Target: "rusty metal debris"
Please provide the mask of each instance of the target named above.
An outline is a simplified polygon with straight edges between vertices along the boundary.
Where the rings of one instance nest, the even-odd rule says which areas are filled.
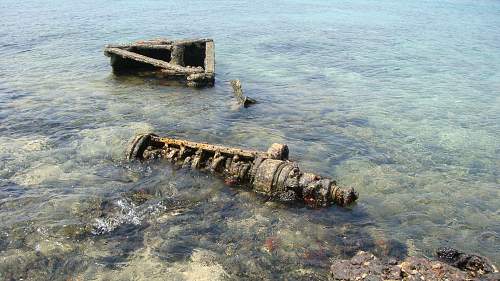
[[[273,144],[266,152],[228,147],[158,136],[153,134],[137,135],[128,150],[128,158],[145,160],[162,158],[167,159],[175,165],[209,171],[224,178],[227,184],[247,184],[256,192],[278,199],[286,201],[299,200],[313,207],[320,207],[335,204],[341,206],[346,206],[358,199],[358,194],[351,188],[340,188],[333,180],[310,173],[302,172],[295,162],[288,160],[288,147],[283,144]]]
[[[140,41],[131,44],[111,45],[107,45],[104,50],[105,55],[111,57],[110,62],[115,73],[133,72],[140,73],[153,73],[161,78],[173,80],[180,80],[193,87],[213,86],[215,73],[215,58],[214,43],[212,39],[178,40],[174,41],[165,39],[152,39],[154,40]]]
[[[256,100],[253,99],[248,97],[243,94],[242,86],[240,80],[231,80],[230,83],[233,89],[234,94],[238,100],[239,103],[245,107],[247,107],[251,105],[256,103]]]

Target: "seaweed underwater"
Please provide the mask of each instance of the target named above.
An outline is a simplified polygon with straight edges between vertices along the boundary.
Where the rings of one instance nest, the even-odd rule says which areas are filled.
[[[0,264],[0,280],[269,280],[273,279],[316,280],[389,277],[438,279],[442,277],[498,279],[493,272],[500,259],[499,164],[500,105],[498,99],[500,60],[496,30],[500,29],[499,3],[494,1],[297,1],[257,1],[243,5],[227,1],[166,1],[118,1],[55,2],[5,0],[0,3]],[[178,166],[178,146],[148,149],[151,159],[128,161],[125,155],[131,138],[152,132],[172,138],[266,152],[271,143],[287,144],[293,161],[299,163],[301,172],[307,171],[336,180],[338,187],[352,187],[361,197],[346,208],[332,203],[317,209],[310,197],[285,202],[252,190],[253,180],[242,182],[208,170]],[[165,36],[169,38],[216,38],[216,70],[206,73],[202,41],[187,49],[177,44],[173,61],[156,65],[168,71],[113,72],[101,48],[111,42],[129,42]],[[142,42],[152,48],[175,49],[170,42]],[[131,46],[116,46],[115,54],[130,55]],[[207,164],[214,159],[210,151],[201,163]],[[248,96],[258,103],[244,107]],[[196,59],[181,60],[181,55],[195,55]]]

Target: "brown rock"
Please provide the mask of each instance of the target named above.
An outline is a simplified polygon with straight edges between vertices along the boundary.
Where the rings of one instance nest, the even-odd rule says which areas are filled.
[[[370,253],[360,251],[355,256],[348,260],[340,260],[334,261],[330,269],[333,280],[402,280],[409,281],[413,280],[417,281],[428,280],[447,280],[451,281],[456,280],[500,280],[500,276],[498,272],[481,273],[484,275],[478,276],[478,272],[484,272],[484,268],[496,269],[493,265],[489,264],[490,267],[480,266],[478,268],[477,257],[482,258],[478,260],[484,261],[484,258],[474,255],[474,258],[469,260],[468,266],[464,267],[465,271],[442,262],[420,257],[409,257],[398,263],[393,260],[385,262],[382,261]],[[470,268],[476,270],[471,272]]]

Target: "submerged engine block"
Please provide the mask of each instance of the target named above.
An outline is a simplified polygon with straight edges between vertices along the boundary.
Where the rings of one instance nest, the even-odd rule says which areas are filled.
[[[248,185],[256,192],[284,201],[299,200],[312,207],[322,207],[334,204],[341,206],[346,206],[354,202],[358,197],[358,193],[351,188],[341,188],[332,180],[312,173],[302,172],[296,162],[288,160],[288,147],[283,144],[274,144],[265,152],[228,147],[158,136],[153,134],[145,134],[136,136],[128,149],[128,159],[138,159],[142,160],[157,159],[167,159],[174,165],[207,171],[224,178],[226,183],[231,185],[238,184]]]

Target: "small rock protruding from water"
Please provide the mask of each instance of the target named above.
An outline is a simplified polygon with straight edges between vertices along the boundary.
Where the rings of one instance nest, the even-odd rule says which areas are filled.
[[[493,273],[497,271],[494,265],[485,258],[475,254],[468,254],[449,247],[443,247],[437,249],[436,254],[438,259],[448,264],[458,268],[467,272],[473,276],[478,276],[490,273]]]
[[[230,83],[233,89],[234,94],[237,99],[238,99],[238,103],[244,106],[245,108],[250,106],[251,105],[256,103],[257,101],[251,98],[244,95],[243,92],[241,82],[240,80],[231,80]]]

